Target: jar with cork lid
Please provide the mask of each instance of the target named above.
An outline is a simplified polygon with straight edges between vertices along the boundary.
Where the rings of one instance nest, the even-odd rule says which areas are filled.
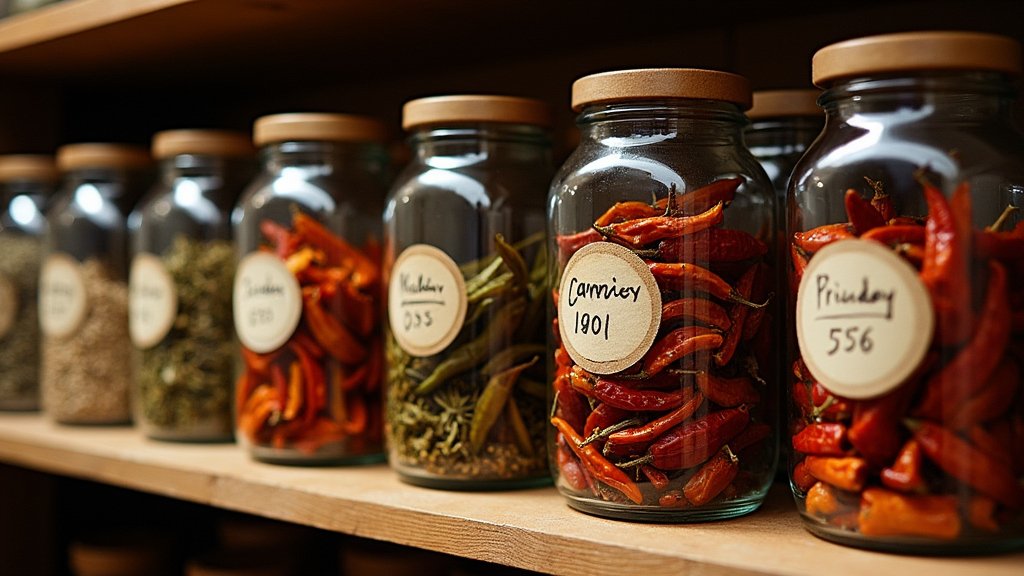
[[[385,129],[374,119],[344,114],[295,113],[266,116],[255,121],[253,139],[259,150],[260,172],[245,190],[232,215],[238,264],[233,287],[233,318],[239,342],[240,372],[235,385],[236,433],[239,440],[257,460],[283,464],[326,464],[366,462],[383,458],[381,387],[384,372],[381,327],[380,212],[386,188]]]
[[[42,338],[41,386],[44,409],[56,422],[74,424],[111,424],[128,422],[131,418],[129,399],[132,377],[128,331],[128,265],[127,216],[149,183],[150,156],[144,149],[121,144],[85,143],[62,146],[57,152],[57,165],[63,176],[63,182],[47,212],[47,229],[39,286],[39,315]]]
[[[248,134],[218,130],[168,130],[153,135],[152,155],[159,163],[159,179],[129,218],[132,246],[132,263],[129,280],[129,329],[135,352],[136,385],[134,399],[136,421],[144,433],[153,439],[192,441],[223,441],[232,439],[233,331],[231,303],[235,256],[231,238],[230,211],[254,171],[254,151]]]
[[[388,294],[388,336],[387,427],[390,444],[390,462],[404,481],[431,487],[457,489],[496,489],[548,482],[544,444],[546,413],[543,380],[545,302],[550,296],[546,278],[547,261],[544,246],[544,196],[551,175],[550,112],[545,103],[527,98],[484,95],[452,95],[410,100],[403,109],[403,125],[409,133],[414,156],[391,190],[385,210],[385,266]]]

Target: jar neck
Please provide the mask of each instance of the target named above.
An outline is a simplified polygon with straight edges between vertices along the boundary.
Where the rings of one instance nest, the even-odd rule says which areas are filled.
[[[758,151],[770,155],[783,155],[801,153],[817,138],[824,124],[824,116],[820,117],[795,117],[767,118],[752,121],[744,133],[744,140],[748,148],[759,158],[762,154]]]
[[[462,157],[471,156],[481,160],[498,158],[508,161],[533,162],[550,160],[551,141],[546,131],[540,127],[527,125],[490,123],[450,126],[431,126],[414,131],[409,140],[415,156],[420,162],[429,163],[431,158],[444,157]]]
[[[1008,78],[1002,74],[987,72],[955,73],[934,72],[905,75],[868,76],[846,80],[835,85],[824,92],[820,100],[829,121],[846,120],[865,115],[888,114],[907,115],[909,121],[947,122],[965,124],[977,124],[1009,118],[1016,92]]]
[[[740,145],[742,141],[742,131],[747,121],[738,105],[726,102],[713,100],[663,100],[633,101],[610,104],[592,105],[584,108],[577,118],[582,141],[601,141],[607,144],[610,139],[620,146],[640,145],[669,140],[708,145]]]
[[[379,166],[382,170],[386,163],[386,153],[382,145],[376,143],[360,142],[295,141],[275,143],[263,147],[260,152],[261,162],[266,170],[276,173],[288,168],[301,168],[325,175],[357,165],[363,170]]]

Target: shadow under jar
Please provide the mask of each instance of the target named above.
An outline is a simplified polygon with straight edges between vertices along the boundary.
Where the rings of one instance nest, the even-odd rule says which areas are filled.
[[[405,104],[402,125],[412,133],[413,160],[400,175],[389,196],[384,217],[386,239],[385,262],[389,291],[387,422],[391,464],[405,482],[438,488],[461,489],[496,489],[548,483],[544,435],[546,415],[544,384],[544,302],[550,297],[546,278],[544,195],[552,173],[549,134],[550,115],[547,106],[538,101],[514,97],[465,95],[424,98]]]
[[[380,460],[383,455],[382,395],[383,359],[381,324],[380,218],[385,189],[385,130],[377,121],[360,116],[306,113],[271,115],[256,120],[253,139],[260,148],[261,172],[249,186],[232,215],[239,262],[235,277],[233,301],[235,327],[240,342],[241,370],[235,389],[238,439],[257,460],[282,464],[352,464]]]
[[[686,522],[729,518],[751,512],[761,504],[773,476],[776,459],[776,350],[773,343],[776,312],[772,241],[775,234],[774,197],[767,175],[743,145],[744,109],[750,106],[751,94],[747,79],[723,72],[689,69],[651,69],[611,72],[584,77],[573,84],[573,105],[582,134],[581,144],[558,172],[550,189],[548,212],[552,286],[550,359],[552,416],[549,431],[549,454],[556,485],[572,507],[588,513],[620,519],[665,522]]]
[[[149,183],[150,157],[144,150],[132,146],[88,143],[62,146],[57,153],[57,166],[64,175],[64,181],[47,212],[47,230],[39,286],[39,316],[42,335],[41,391],[45,411],[57,422],[72,424],[105,424],[128,423],[131,418],[129,399],[133,378],[130,359],[131,345],[128,334],[128,261],[127,216]]]
[[[189,441],[225,441],[233,439],[232,399],[234,345],[231,302],[235,257],[229,213],[254,170],[254,152],[249,137],[241,133],[211,130],[171,130],[155,134],[151,152],[161,165],[158,181],[129,218],[133,255],[129,279],[129,329],[135,352],[136,385],[133,399],[136,421],[144,434],[154,439]]]
[[[52,157],[31,155],[0,156],[0,255],[0,379],[0,410],[37,410],[40,405],[39,391],[40,337],[37,300],[43,236],[45,232],[45,205],[51,200],[57,177],[57,171]]]
[[[790,253],[790,287],[798,344],[790,359],[791,485],[806,528],[816,535],[848,545],[899,552],[941,554],[990,552],[1024,545],[1024,398],[1021,375],[1024,347],[1024,222],[1018,209],[1024,200],[1024,139],[1010,121],[1015,94],[1011,82],[1021,74],[1021,46],[1013,39],[977,33],[922,32],[862,38],[828,46],[813,56],[814,83],[825,89],[826,128],[795,168],[788,197],[788,249]]]

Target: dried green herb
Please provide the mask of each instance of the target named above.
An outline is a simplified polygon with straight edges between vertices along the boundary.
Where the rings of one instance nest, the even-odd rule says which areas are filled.
[[[6,317],[0,342],[0,409],[20,410],[37,408],[39,403],[39,354],[40,338],[37,300],[41,253],[41,243],[37,237],[6,235],[0,236],[0,282],[4,283],[1,307],[5,308],[1,315]]]
[[[175,286],[178,299],[178,311],[172,328],[162,342],[151,348],[138,351],[138,409],[144,428],[152,436],[199,440],[230,439],[232,429],[231,408],[231,392],[233,381],[232,283],[234,272],[234,253],[232,245],[225,241],[199,241],[179,235],[161,259]]]
[[[537,309],[543,312],[548,289],[544,272],[545,258],[539,234],[510,245],[498,235],[495,254],[462,266],[469,306],[460,336],[444,351],[428,358],[411,357],[388,332],[388,354],[387,425],[393,460],[412,474],[419,468],[425,475],[475,481],[528,479],[547,475],[545,452],[546,402],[536,383],[544,378],[543,366],[533,360],[544,347],[543,318],[535,318]]]

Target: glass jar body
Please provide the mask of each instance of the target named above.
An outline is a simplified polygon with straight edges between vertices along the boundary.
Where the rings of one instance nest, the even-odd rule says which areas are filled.
[[[45,203],[52,195],[52,184],[30,181],[13,181],[0,185],[0,196],[3,202],[3,211],[0,215],[0,251],[4,256],[0,263],[0,410],[37,410],[40,404],[39,391],[40,340],[37,297],[43,235],[45,231]]]
[[[389,290],[387,421],[391,464],[406,482],[440,488],[481,489],[526,486],[548,481],[544,445],[545,411],[540,360],[544,346],[544,301],[548,296],[544,267],[544,193],[552,172],[549,140],[540,128],[515,125],[485,124],[422,129],[411,137],[415,155],[391,189],[385,211],[385,261]],[[441,292],[425,298],[432,284],[445,286]]]
[[[246,190],[232,216],[238,260],[233,297],[235,328],[240,341],[239,374],[235,387],[236,436],[256,460],[286,464],[354,463],[379,459],[383,451],[381,393],[383,358],[380,319],[380,207],[384,193],[383,171],[385,158],[382,148],[374,144],[301,141],[270,144],[261,151],[262,170]]]
[[[549,307],[549,399],[554,417],[549,432],[549,458],[556,485],[571,506],[585,512],[619,519],[676,522],[730,518],[755,510],[763,500],[776,466],[777,354],[773,347],[775,307],[774,237],[774,194],[763,170],[742,144],[743,117],[736,105],[713,101],[676,100],[631,102],[585,108],[579,118],[583,140],[551,183],[548,208],[551,287],[558,292]],[[646,340],[629,339],[647,330]]]
[[[1024,545],[1024,516],[1020,512],[1022,462],[1019,454],[1024,406],[1020,400],[1021,379],[1015,365],[1021,361],[1014,313],[1022,287],[1017,213],[1003,210],[1021,204],[1024,181],[1024,140],[1008,120],[1013,94],[1004,78],[991,74],[924,74],[862,78],[839,83],[822,96],[827,116],[824,132],[795,167],[789,190],[787,250],[790,254],[790,320],[800,335],[790,348],[791,484],[806,527],[818,536],[854,546],[915,553],[976,553]],[[891,295],[882,314],[865,294]],[[1012,394],[1017,394],[982,408],[995,392]],[[841,362],[854,362],[859,369],[844,372]],[[826,295],[845,293],[855,295],[832,300]]]
[[[249,160],[231,160],[205,155],[181,155],[162,160],[160,179],[129,219],[133,259],[129,281],[130,334],[135,348],[134,360],[137,385],[133,399],[136,420],[145,435],[156,439],[190,441],[228,441],[233,437],[232,400],[234,346],[231,301],[236,252],[231,242],[230,210],[252,172]]]
[[[48,211],[43,264],[40,279],[39,308],[42,342],[41,390],[45,410],[58,422],[80,424],[108,424],[128,422],[131,418],[129,392],[133,377],[130,360],[131,344],[128,337],[127,298],[128,247],[126,217],[146,184],[144,174],[110,169],[82,169],[69,172]]]

